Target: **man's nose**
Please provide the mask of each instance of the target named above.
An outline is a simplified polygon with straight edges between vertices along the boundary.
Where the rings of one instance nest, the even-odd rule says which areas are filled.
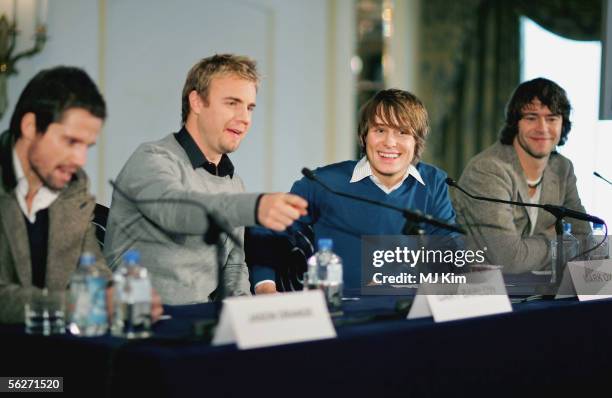
[[[73,158],[72,160],[74,164],[75,165],[81,168],[85,166],[87,160],[87,156],[88,148],[86,145],[79,145],[74,149],[73,154]]]
[[[384,144],[389,147],[392,147],[396,145],[396,142],[397,140],[394,132],[390,131],[389,131],[385,133],[384,140]]]
[[[240,106],[238,112],[237,110],[236,119],[243,124],[248,127],[250,125],[252,116],[251,112],[248,108],[247,106]]]

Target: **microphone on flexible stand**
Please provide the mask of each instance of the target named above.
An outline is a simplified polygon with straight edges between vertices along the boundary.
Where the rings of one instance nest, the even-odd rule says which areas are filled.
[[[444,181],[450,186],[458,189],[465,194],[473,199],[513,205],[528,207],[533,207],[540,208],[548,212],[557,218],[563,218],[567,217],[595,223],[606,224],[602,219],[592,215],[567,208],[562,206],[546,204],[529,203],[492,198],[473,195],[468,192],[457,184],[452,178],[448,178]],[[561,234],[563,231],[561,225]]]
[[[609,180],[605,178],[596,171],[594,171],[593,174],[597,177],[601,179],[611,185],[612,185],[612,181]]]
[[[566,261],[564,257],[565,255],[563,248],[563,226],[562,221],[564,217],[572,218],[590,222],[598,223],[606,225],[605,221],[597,217],[581,212],[569,209],[562,206],[546,204],[527,203],[473,195],[458,185],[456,181],[451,178],[445,180],[448,185],[457,189],[472,199],[519,206],[540,208],[552,214],[556,219],[555,226],[557,246],[557,256],[553,276],[551,283],[556,284],[560,284],[560,278],[563,267]],[[600,244],[580,254],[583,255],[599,247]]]
[[[450,224],[444,221],[435,218],[430,215],[417,211],[399,207],[386,203],[334,190],[322,181],[308,168],[303,168],[301,171],[304,176],[309,179],[316,182],[328,191],[334,194],[352,199],[360,202],[372,204],[376,206],[387,208],[400,212],[406,218],[406,224],[403,231],[404,235],[422,235],[425,233],[419,225],[421,223],[425,223],[433,226],[462,234],[465,234],[465,230],[461,226]]]

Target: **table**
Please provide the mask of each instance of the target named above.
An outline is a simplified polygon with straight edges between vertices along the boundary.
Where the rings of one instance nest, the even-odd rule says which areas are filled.
[[[96,338],[80,338],[68,335],[46,337],[24,335],[22,326],[0,326],[2,361],[2,376],[64,376],[64,391],[77,393],[81,396],[195,396],[331,396],[401,396],[418,397],[441,396],[530,396],[541,393],[546,397],[574,392],[586,397],[600,387],[608,388],[612,369],[612,322],[607,318],[612,311],[612,299],[581,303],[573,299],[528,302],[513,305],[513,313],[435,324],[431,318],[407,321],[393,311],[397,297],[363,297],[358,301],[345,303],[345,317],[341,318],[336,339],[242,351],[233,346],[214,347],[191,334],[194,322],[211,317],[215,310],[211,304],[165,307],[173,319],[157,323],[155,339],[129,341],[108,336]]]

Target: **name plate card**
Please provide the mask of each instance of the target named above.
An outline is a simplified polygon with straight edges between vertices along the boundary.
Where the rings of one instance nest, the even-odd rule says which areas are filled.
[[[321,290],[285,293],[279,294],[244,297],[234,297],[224,300],[223,306],[218,326],[211,344],[218,345],[236,343],[239,349],[247,349],[324,339],[336,337],[336,332],[332,323],[323,294]]]
[[[421,285],[414,302],[408,315],[408,319],[412,319],[424,317],[433,316],[435,322],[442,322],[503,313],[513,311],[507,293],[500,269],[490,270],[467,273],[465,283],[449,285],[441,284],[435,284]]]
[[[586,301],[609,298],[612,298],[612,259],[604,260],[578,261],[568,263],[568,268],[574,290],[578,297],[579,301]]]

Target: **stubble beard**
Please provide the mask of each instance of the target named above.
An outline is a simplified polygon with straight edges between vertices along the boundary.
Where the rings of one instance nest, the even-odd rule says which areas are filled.
[[[517,140],[520,147],[530,156],[536,159],[542,159],[547,158],[550,154],[552,152],[545,153],[547,154],[536,153],[531,150],[528,145],[524,142],[520,135],[517,134]]]

